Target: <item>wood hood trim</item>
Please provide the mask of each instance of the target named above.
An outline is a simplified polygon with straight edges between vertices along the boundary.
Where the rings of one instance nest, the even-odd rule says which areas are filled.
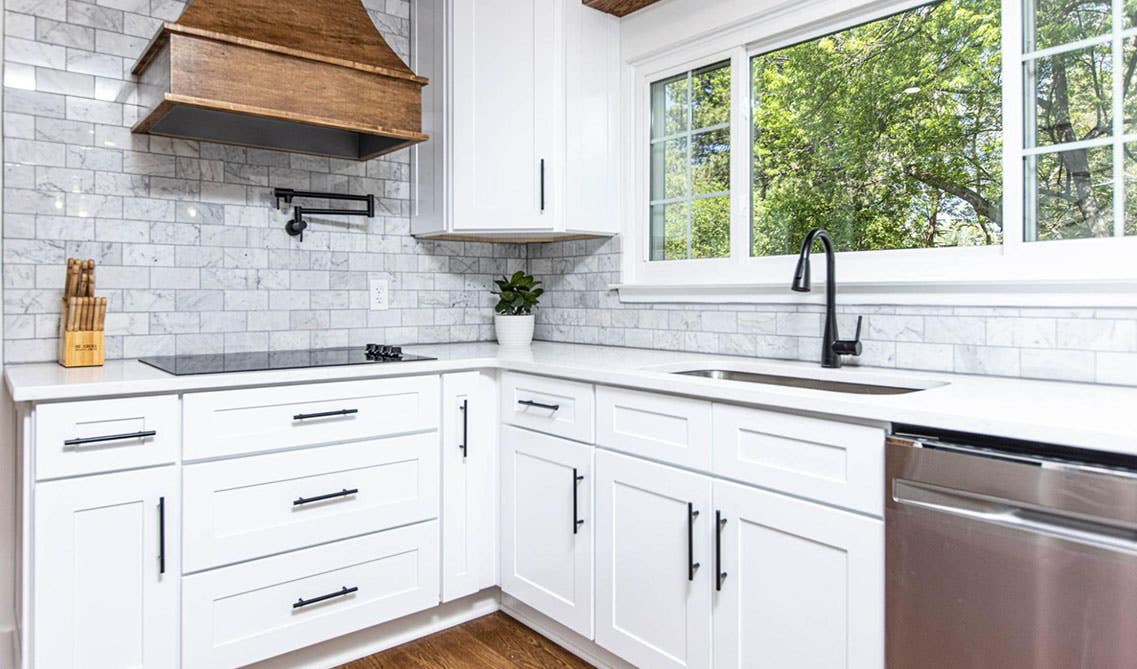
[[[167,42],[171,33],[178,33],[197,36],[222,42],[226,42],[295,57],[359,70],[419,83],[426,86],[430,79],[416,75],[408,70],[397,70],[356,61],[341,59],[266,42],[198,29],[170,22],[165,22],[132,68],[132,73],[136,76],[142,73],[153,58]]]
[[[424,133],[379,126],[360,125],[327,120],[256,106],[219,102],[214,100],[167,93],[159,106],[166,112],[179,105],[283,120],[335,129],[378,135],[407,140],[411,144],[424,141],[430,137]],[[152,124],[158,121],[150,115],[135,125],[135,132],[150,132]]]
[[[132,131],[359,160],[365,160],[428,139],[421,131],[421,89],[429,80],[418,76],[394,53],[375,27],[360,0],[193,0],[177,22],[164,22],[131,70],[140,83],[141,104],[146,110]]]

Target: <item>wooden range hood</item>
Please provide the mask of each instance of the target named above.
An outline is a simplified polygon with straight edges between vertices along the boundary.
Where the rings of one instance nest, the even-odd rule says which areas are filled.
[[[428,139],[421,131],[421,89],[429,80],[414,74],[386,43],[359,0],[192,0],[177,22],[165,23],[132,69],[140,84],[141,105],[148,111],[132,130],[136,132],[359,160],[366,160]]]

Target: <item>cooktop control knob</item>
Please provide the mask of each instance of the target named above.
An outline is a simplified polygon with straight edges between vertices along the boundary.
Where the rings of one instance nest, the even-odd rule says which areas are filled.
[[[402,351],[401,347],[397,346],[373,344],[367,344],[365,350],[365,355],[368,360],[400,360],[402,357]]]

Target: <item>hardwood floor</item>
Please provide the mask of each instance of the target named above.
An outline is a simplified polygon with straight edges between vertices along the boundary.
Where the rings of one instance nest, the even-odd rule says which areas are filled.
[[[340,669],[588,669],[590,665],[500,611],[345,665]]]

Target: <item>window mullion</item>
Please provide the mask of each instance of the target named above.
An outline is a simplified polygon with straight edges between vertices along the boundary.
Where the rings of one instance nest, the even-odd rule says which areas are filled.
[[[749,130],[751,123],[749,57],[746,48],[738,48],[731,55],[730,169],[730,252],[732,263],[737,266],[750,256],[750,218],[751,200],[750,196],[751,182],[750,168],[753,148]]]
[[[692,222],[692,215],[693,207],[691,199],[694,194],[693,189],[692,158],[693,158],[692,143],[693,138],[692,127],[694,122],[693,111],[694,102],[693,79],[693,72],[687,72],[687,106],[686,163],[686,259],[692,259],[692,233],[693,229]]]
[[[1114,236],[1122,238],[1125,234],[1125,169],[1124,142],[1123,137],[1125,132],[1123,91],[1124,43],[1122,36],[1124,13],[1122,9],[1122,0],[1113,0],[1112,6],[1113,16],[1112,62],[1113,66],[1112,78],[1113,150],[1113,180]]]
[[[1032,3],[1021,0],[1002,0],[1002,39],[1004,88],[1003,93],[1004,154],[1003,167],[1003,253],[1010,256],[1022,250],[1029,234],[1036,224],[1033,204],[1035,196],[1032,184],[1035,179],[1026,177],[1026,165],[1024,161],[1024,147],[1029,132],[1033,132],[1033,106],[1033,86],[1025,79],[1023,57],[1025,31],[1033,29]],[[1026,202],[1029,196],[1032,204],[1028,206]]]

